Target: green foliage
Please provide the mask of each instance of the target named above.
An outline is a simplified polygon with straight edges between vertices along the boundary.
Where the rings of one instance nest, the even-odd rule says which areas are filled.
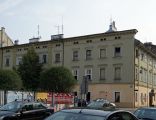
[[[39,56],[38,56],[33,48],[32,48],[28,50],[27,54],[25,54],[22,58],[22,62],[19,64],[18,71],[22,79],[24,88],[27,90],[37,90],[39,86],[40,81],[39,83],[40,74],[42,70],[42,64],[39,63]]]
[[[19,76],[15,71],[11,70],[0,70],[0,89],[9,90],[20,90],[22,87],[22,82]]]
[[[55,92],[71,92],[72,90],[72,89],[76,83],[76,81],[71,73],[67,68],[61,67],[53,67],[49,69],[48,69],[43,72],[42,72],[41,76],[41,80],[39,81],[41,81],[40,85],[42,90],[45,90]]]

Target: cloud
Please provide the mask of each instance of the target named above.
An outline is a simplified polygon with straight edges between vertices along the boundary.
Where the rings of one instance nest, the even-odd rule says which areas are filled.
[[[5,0],[5,1],[0,3],[0,13],[2,13],[12,8],[17,6],[23,2],[25,0]]]

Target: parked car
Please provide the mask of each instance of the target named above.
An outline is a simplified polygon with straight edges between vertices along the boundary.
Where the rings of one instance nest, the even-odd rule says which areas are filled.
[[[95,100],[91,102],[86,106],[89,108],[99,109],[108,110],[115,110],[116,109],[116,105],[115,104],[108,101],[109,100],[102,99],[99,99]]]
[[[11,102],[5,105],[0,108],[0,120],[31,120],[29,119],[34,120],[42,120],[48,116],[54,113],[54,109],[52,109],[43,104],[44,103],[39,102],[35,102],[21,101],[15,101]]]
[[[58,112],[57,112],[50,116],[45,119],[46,120],[138,120],[131,112],[125,111],[105,111],[101,110],[89,109],[65,109],[63,110],[62,110]]]
[[[134,114],[138,119],[145,120],[156,120],[156,108],[154,107],[140,107],[142,108],[138,108],[135,112],[134,110]]]

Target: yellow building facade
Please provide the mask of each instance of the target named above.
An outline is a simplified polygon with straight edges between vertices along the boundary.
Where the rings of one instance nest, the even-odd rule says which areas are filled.
[[[88,84],[88,91],[90,95],[91,100],[99,98],[103,98],[115,103],[119,107],[132,107],[149,106],[156,103],[154,91],[156,88],[156,55],[154,54],[148,49],[140,41],[136,40],[135,36],[137,32],[136,28],[131,30],[117,31],[108,31],[103,33],[81,36],[66,38],[60,37],[60,35],[51,38],[51,40],[43,41],[37,41],[19,45],[18,44],[1,48],[0,51],[0,69],[11,69],[14,67],[18,67],[19,63],[22,59],[22,55],[24,55],[30,47],[34,47],[35,50],[39,57],[41,63],[44,63],[44,67],[61,66],[65,66],[70,70],[77,81],[77,85],[73,91],[77,93],[78,97],[81,97],[81,91],[80,86],[85,76],[87,76]]]

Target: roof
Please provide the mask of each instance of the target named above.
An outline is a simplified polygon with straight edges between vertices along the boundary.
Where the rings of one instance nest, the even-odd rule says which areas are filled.
[[[75,113],[88,114],[95,115],[104,116],[104,117],[110,114],[111,113],[113,112],[111,111],[106,111],[91,109],[65,109],[60,111],[65,112]]]
[[[131,29],[129,30],[117,31],[102,33],[92,34],[79,36],[64,38],[55,40],[51,40],[41,41],[30,43],[20,44],[12,46],[2,47],[7,49],[8,48],[14,48],[15,46],[18,47],[33,45],[36,44],[34,45],[38,44],[37,45],[43,44],[41,45],[53,42],[57,42],[55,43],[59,42],[72,41],[83,39],[90,39],[98,37],[102,37],[100,36],[104,37],[111,36],[119,35],[132,34],[136,34],[138,31],[135,29]]]

